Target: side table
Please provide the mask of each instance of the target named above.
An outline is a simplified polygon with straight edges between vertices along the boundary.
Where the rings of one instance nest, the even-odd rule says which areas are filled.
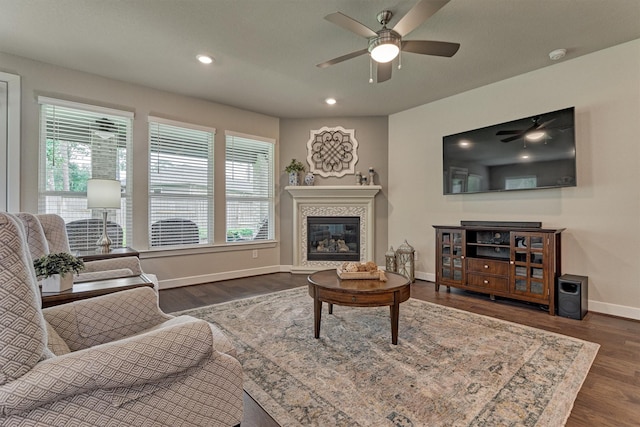
[[[143,275],[113,279],[101,280],[73,284],[72,289],[59,292],[51,292],[41,293],[42,303],[43,308],[69,303],[79,300],[135,288],[146,286],[153,287],[153,283],[147,276]]]
[[[86,262],[91,261],[115,258],[131,256],[139,257],[139,252],[136,250],[129,247],[124,247],[120,248],[114,248],[107,252],[101,252],[100,249],[76,251],[73,255],[82,260]]]

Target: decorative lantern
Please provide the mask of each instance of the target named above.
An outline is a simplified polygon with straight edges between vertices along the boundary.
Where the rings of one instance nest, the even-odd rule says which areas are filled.
[[[399,246],[396,252],[396,264],[397,272],[401,274],[407,278],[413,283],[415,280],[415,251],[413,247],[405,240],[403,244]]]
[[[396,272],[397,271],[396,266],[396,254],[392,246],[388,249],[390,250],[386,252],[385,256],[386,266],[385,264],[386,271],[392,272]]]

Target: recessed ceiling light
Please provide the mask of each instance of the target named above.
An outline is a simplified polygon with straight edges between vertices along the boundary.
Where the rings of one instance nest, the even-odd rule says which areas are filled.
[[[197,60],[204,64],[210,64],[213,62],[213,58],[207,55],[204,55],[200,54],[202,55],[197,55],[197,57],[195,58],[199,59]]]
[[[550,52],[549,54],[549,58],[552,60],[557,60],[561,59],[566,55],[567,51],[567,50],[562,48],[560,49],[556,49]]]
[[[329,105],[333,105],[337,103],[336,99],[332,98],[328,98],[324,101]]]

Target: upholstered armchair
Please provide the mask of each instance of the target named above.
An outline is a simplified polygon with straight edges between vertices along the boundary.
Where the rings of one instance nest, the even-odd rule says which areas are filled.
[[[187,316],[172,317],[159,311],[156,292],[149,288],[139,288],[41,310],[35,274],[21,222],[11,215],[0,213],[0,358],[0,426],[93,426],[97,425],[122,426],[230,426],[239,424],[242,417],[242,371],[232,344],[218,328],[204,321]]]
[[[23,223],[27,237],[27,242],[31,256],[34,260],[50,253],[71,252],[65,223],[62,217],[54,214],[35,214],[21,212],[15,214]],[[143,274],[139,259],[134,256],[117,258],[86,262],[85,269],[79,274],[74,276],[74,283],[117,278]],[[152,277],[155,281],[155,276],[147,275]]]

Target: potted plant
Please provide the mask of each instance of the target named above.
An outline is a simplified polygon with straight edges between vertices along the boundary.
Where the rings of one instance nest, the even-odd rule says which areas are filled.
[[[285,167],[285,172],[289,173],[289,185],[295,186],[299,185],[299,173],[305,171],[305,166],[300,162],[296,160],[298,159],[293,158],[288,166]]]
[[[83,261],[68,253],[63,252],[45,255],[39,258],[34,261],[34,266],[37,277],[41,279],[42,292],[59,292],[72,288],[73,284],[73,275],[78,273],[85,268]]]

